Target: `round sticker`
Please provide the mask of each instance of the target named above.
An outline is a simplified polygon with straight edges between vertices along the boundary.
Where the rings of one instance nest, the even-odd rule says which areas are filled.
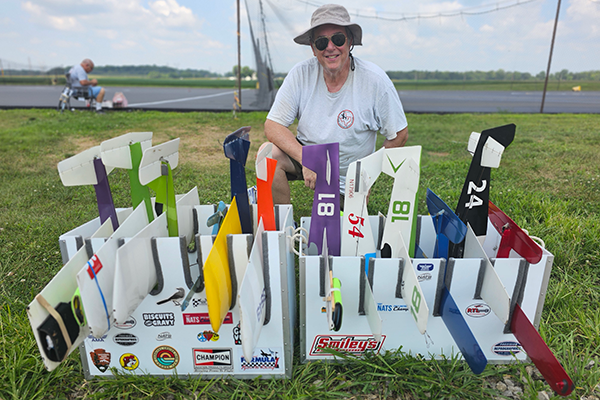
[[[164,369],[173,369],[178,365],[179,361],[179,355],[177,351],[173,347],[164,345],[158,347],[154,350],[152,354],[152,358],[154,362],[159,368]]]

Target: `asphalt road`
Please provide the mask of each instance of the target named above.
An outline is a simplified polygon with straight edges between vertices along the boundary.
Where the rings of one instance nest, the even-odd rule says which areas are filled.
[[[406,112],[427,113],[451,113],[474,112],[492,113],[499,112],[524,113],[539,113],[543,92],[477,91],[399,91]],[[233,89],[209,89],[146,87],[107,87],[107,99],[111,99],[116,92],[123,92],[131,109],[191,111],[195,110],[218,111],[230,111],[233,107]],[[0,108],[53,108],[57,106],[62,86],[42,86],[0,85]],[[554,92],[547,92],[544,113],[600,113],[600,92]],[[245,89],[242,93],[242,110],[258,110],[253,104],[256,99],[257,90]],[[71,105],[77,108],[85,107],[84,103],[72,100]]]

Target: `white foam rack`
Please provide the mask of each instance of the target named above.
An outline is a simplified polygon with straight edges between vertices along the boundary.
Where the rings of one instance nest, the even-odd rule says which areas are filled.
[[[263,249],[266,290],[266,317],[252,360],[245,360],[242,351],[240,329],[240,315],[237,302],[230,310],[216,335],[210,325],[204,285],[195,293],[184,313],[180,309],[181,293],[187,294],[200,274],[213,242],[212,227],[206,227],[206,219],[217,210],[214,205],[198,205],[196,199],[196,205],[178,209],[179,232],[188,230],[190,234],[176,237],[152,237],[152,258],[159,281],[124,324],[113,324],[107,333],[99,339],[88,335],[79,346],[80,354],[86,378],[113,376],[108,367],[114,367],[121,372],[139,375],[194,377],[210,378],[224,376],[233,376],[240,379],[267,378],[289,378],[292,374],[293,347],[296,318],[295,262],[291,240],[293,233],[293,210],[291,205],[275,207],[277,230],[263,232]],[[69,261],[83,245],[90,257],[101,247],[112,231],[103,232],[97,218],[60,236],[59,240],[63,262]],[[253,234],[228,236],[228,247],[234,293],[241,284],[253,241]],[[132,209],[117,210],[119,220],[127,218]],[[190,233],[195,229],[197,234]]]
[[[374,258],[370,260],[368,277],[362,272],[365,267],[364,257],[329,257],[333,276],[340,279],[343,308],[343,319],[340,331],[330,331],[326,314],[325,299],[328,277],[324,273],[320,255],[302,255],[299,260],[300,276],[300,357],[302,362],[313,360],[334,360],[336,356],[322,350],[327,347],[360,355],[366,349],[378,353],[382,351],[401,349],[404,353],[437,359],[461,354],[435,306],[445,271],[450,275],[449,290],[480,346],[490,363],[509,363],[517,359],[523,361],[528,358],[513,335],[507,332],[504,324],[483,300],[477,297],[478,281],[484,258],[442,259],[413,259],[412,264],[419,281],[429,312],[426,334],[420,333],[405,301],[401,296],[401,269],[411,265],[401,259],[388,259]],[[516,299],[513,292],[526,280],[521,307],[532,323],[538,329],[554,256],[544,249],[541,261],[534,265],[530,265],[511,250],[510,258],[494,259],[500,236],[488,221],[488,233],[483,246],[513,303]],[[418,216],[417,242],[425,254],[433,254],[436,236],[431,216]],[[382,341],[376,342],[364,311],[365,289],[368,279],[381,321]],[[374,237],[381,238],[380,229],[385,221],[376,216],[370,216],[370,221]],[[310,226],[310,218],[301,218],[301,225],[308,233]],[[307,251],[305,243],[302,251]]]

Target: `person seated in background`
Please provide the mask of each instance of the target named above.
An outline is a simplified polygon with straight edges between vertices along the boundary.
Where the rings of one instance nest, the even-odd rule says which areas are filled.
[[[105,93],[105,89],[96,85],[98,84],[97,79],[88,79],[88,75],[94,68],[94,63],[89,59],[84,59],[80,64],[72,67],[69,72],[70,76],[71,85],[73,89],[88,89],[90,96],[96,99],[96,113],[104,113],[102,109],[102,103]]]

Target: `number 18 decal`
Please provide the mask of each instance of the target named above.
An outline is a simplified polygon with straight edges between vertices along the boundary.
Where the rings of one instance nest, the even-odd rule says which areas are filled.
[[[393,215],[391,220],[392,222],[399,221],[408,221],[409,219],[411,209],[411,205],[410,201],[393,201],[392,212]]]
[[[340,256],[340,244],[341,238],[339,194],[339,142],[319,145],[308,145],[303,147],[302,164],[316,173],[315,189],[308,241],[309,250],[316,246],[317,254],[322,254],[323,232],[326,231],[329,254],[336,256]]]

